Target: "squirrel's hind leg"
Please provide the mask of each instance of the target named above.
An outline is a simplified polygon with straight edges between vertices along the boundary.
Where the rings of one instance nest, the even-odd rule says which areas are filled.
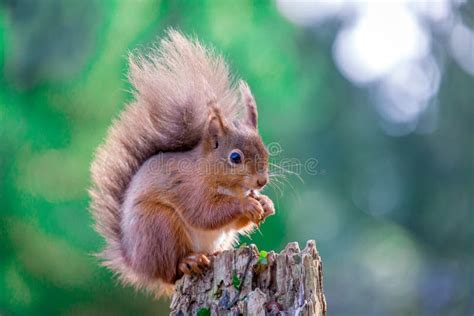
[[[123,241],[124,251],[132,269],[151,278],[157,278],[161,279],[167,283],[173,283],[182,275],[178,269],[178,265],[181,261],[190,251],[188,238],[183,229],[184,226],[176,212],[173,208],[148,199],[141,199],[146,202],[138,202],[133,208],[125,211],[133,214],[125,217],[122,223]]]

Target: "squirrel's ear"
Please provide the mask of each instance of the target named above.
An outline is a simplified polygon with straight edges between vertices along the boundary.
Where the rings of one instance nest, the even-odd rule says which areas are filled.
[[[248,85],[245,81],[241,80],[239,83],[240,93],[241,93],[241,97],[246,106],[247,112],[247,124],[252,127],[256,129],[257,127],[258,118],[258,114],[255,100],[252,94]]]
[[[209,117],[207,131],[206,140],[206,144],[209,149],[214,149],[218,148],[220,139],[227,131],[227,127],[225,123],[222,118],[221,114],[218,108],[212,107],[211,113]]]

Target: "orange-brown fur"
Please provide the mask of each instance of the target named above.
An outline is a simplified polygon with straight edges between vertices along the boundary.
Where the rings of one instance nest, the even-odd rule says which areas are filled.
[[[135,101],[128,105],[109,130],[105,143],[98,150],[91,168],[93,185],[90,191],[92,200],[91,207],[97,230],[106,238],[106,246],[101,255],[105,265],[112,269],[122,281],[158,294],[166,292],[182,273],[180,264],[195,258],[194,253],[208,254],[230,248],[238,233],[248,233],[260,220],[274,212],[273,205],[268,197],[255,195],[268,180],[267,167],[268,154],[257,131],[257,108],[249,88],[243,81],[237,86],[232,82],[226,65],[223,60],[197,42],[189,40],[176,31],[170,31],[167,39],[161,41],[160,46],[145,56],[130,57],[130,79],[134,87]],[[229,160],[229,154],[236,150],[244,154],[242,163],[236,164]]]

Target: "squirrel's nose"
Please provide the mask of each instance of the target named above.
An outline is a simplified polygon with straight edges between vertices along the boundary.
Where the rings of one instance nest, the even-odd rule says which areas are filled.
[[[261,177],[257,179],[257,185],[260,189],[261,188],[267,184],[268,180],[269,179],[265,176],[266,177]]]

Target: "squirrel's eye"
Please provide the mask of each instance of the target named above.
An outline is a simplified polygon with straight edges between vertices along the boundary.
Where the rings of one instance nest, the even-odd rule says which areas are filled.
[[[234,164],[238,164],[242,163],[243,159],[243,154],[239,151],[235,150],[231,152],[229,156],[229,160]]]

